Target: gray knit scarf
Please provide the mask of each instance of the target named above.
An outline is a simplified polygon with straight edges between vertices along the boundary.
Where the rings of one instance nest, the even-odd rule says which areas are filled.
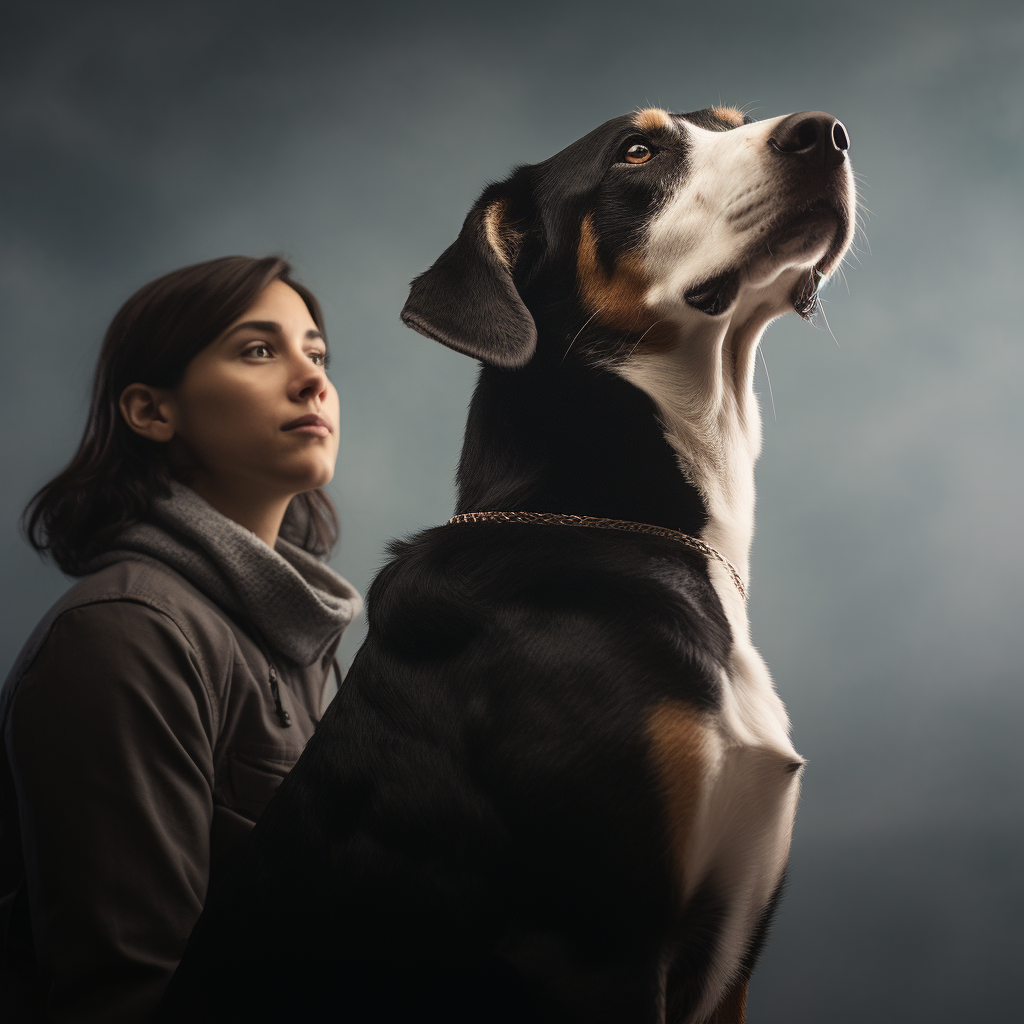
[[[362,607],[360,595],[343,577],[301,548],[279,537],[273,550],[250,531],[218,512],[190,488],[173,481],[171,497],[154,502],[154,522],[133,524],[117,538],[115,549],[102,554],[87,567],[90,572],[136,555],[148,556],[172,568],[243,625],[252,626],[267,645],[297,665],[308,666],[320,659]]]

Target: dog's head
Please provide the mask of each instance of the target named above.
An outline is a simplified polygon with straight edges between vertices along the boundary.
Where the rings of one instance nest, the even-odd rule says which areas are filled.
[[[543,163],[520,167],[506,180],[488,187],[470,211],[457,241],[415,282],[401,318],[418,332],[495,366],[517,369],[532,360],[539,343],[564,357],[566,350],[609,357],[730,316],[756,308],[764,323],[792,308],[806,317],[814,308],[818,286],[839,264],[853,237],[854,192],[845,127],[831,115],[812,111],[755,123],[733,108],[710,108],[683,115],[652,108],[613,119]]]

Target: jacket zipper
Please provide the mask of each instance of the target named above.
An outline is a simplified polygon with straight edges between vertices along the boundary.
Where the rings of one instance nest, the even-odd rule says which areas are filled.
[[[275,710],[282,727],[289,727],[291,724],[291,719],[289,713],[283,707],[281,699],[279,685],[275,666],[268,659],[269,667],[269,676],[270,686],[275,705]]]

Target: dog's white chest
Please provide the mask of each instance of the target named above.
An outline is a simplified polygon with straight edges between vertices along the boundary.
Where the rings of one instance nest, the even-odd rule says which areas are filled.
[[[692,901],[700,902],[702,893],[708,893],[722,909],[703,998],[690,1019],[701,1020],[717,1005],[738,975],[751,940],[770,905],[785,871],[799,790],[799,773],[803,763],[789,742],[786,715],[761,658],[743,636],[722,675],[720,704],[713,712],[701,712],[688,705],[674,702],[660,706],[651,717],[652,752],[665,800],[666,827],[677,874],[677,889],[684,914]]]
[[[748,943],[782,878],[788,858],[803,761],[790,742],[788,717],[761,656],[749,641],[745,614],[731,614],[735,643],[728,668],[722,673],[720,707],[706,718],[702,737],[701,778],[681,869],[683,899],[690,899],[702,886],[710,885],[725,902],[725,918],[716,948],[712,976],[723,991],[729,985],[747,950]],[[724,589],[733,586],[727,577],[720,583],[728,612],[739,613],[743,605]],[[707,1010],[713,1006],[714,982],[709,986]]]

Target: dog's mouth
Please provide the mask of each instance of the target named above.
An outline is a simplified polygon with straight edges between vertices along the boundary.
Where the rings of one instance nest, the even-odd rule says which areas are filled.
[[[732,269],[714,276],[688,290],[684,297],[688,305],[710,316],[718,316],[727,311],[735,299],[739,289],[740,273],[739,269]]]
[[[790,299],[794,310],[805,320],[811,320],[819,309],[819,288],[822,282],[839,263],[847,247],[849,230],[848,221],[842,212],[830,204],[818,204],[805,215],[809,223],[829,226],[831,234],[826,251],[802,279],[792,293]]]
[[[737,269],[725,272],[708,279],[686,292],[685,299],[688,305],[709,316],[717,317],[728,311],[738,295],[741,271]],[[789,297],[794,311],[805,320],[812,320],[818,308],[818,288],[825,275],[820,268],[823,261],[810,270]]]
[[[762,263],[775,263],[779,260],[798,256],[802,250],[824,245],[825,251],[789,296],[793,310],[804,319],[812,319],[818,308],[818,287],[839,261],[846,247],[848,230],[846,218],[831,204],[818,202],[788,218],[757,249],[746,257],[741,265],[716,274],[688,289],[683,298],[689,306],[709,316],[720,316],[729,310],[738,295],[742,274]]]
[[[824,276],[818,264],[812,268],[805,279],[794,291],[791,296],[791,300],[794,311],[805,320],[812,320],[819,307],[818,288]]]

